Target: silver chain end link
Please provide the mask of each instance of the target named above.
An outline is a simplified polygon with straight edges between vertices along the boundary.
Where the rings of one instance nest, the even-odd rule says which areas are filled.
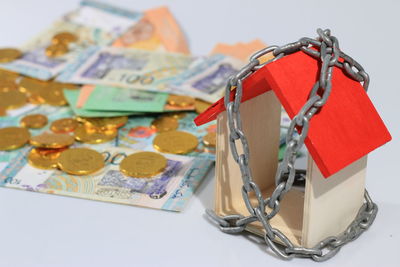
[[[248,224],[257,221],[261,222],[266,232],[264,238],[267,245],[280,257],[287,260],[295,257],[310,258],[316,261],[324,261],[336,255],[342,246],[355,239],[368,229],[375,219],[378,210],[377,206],[371,199],[367,191],[365,189],[364,202],[353,222],[339,236],[326,238],[313,248],[295,247],[285,235],[277,229],[271,226],[270,221],[280,210],[280,202],[293,185],[300,182],[304,182],[305,172],[294,168],[297,154],[303,145],[308,132],[310,120],[323,107],[330,95],[332,84],[332,73],[335,66],[341,68],[353,79],[363,83],[364,90],[368,89],[369,77],[360,64],[340,50],[338,39],[332,35],[329,29],[317,29],[318,37],[314,39],[305,37],[296,42],[281,46],[273,46],[267,47],[257,52],[250,57],[250,62],[235,75],[229,79],[225,92],[225,105],[228,117],[230,149],[233,157],[240,168],[243,182],[242,191],[243,198],[250,215],[246,217],[239,214],[223,216],[219,216],[212,210],[205,211],[210,219],[218,225],[221,231],[232,234],[243,232]],[[285,56],[300,51],[301,51],[321,61],[320,77],[311,90],[308,100],[293,119],[289,128],[286,139],[286,148],[283,159],[276,173],[276,187],[270,198],[264,199],[258,186],[252,179],[251,171],[249,165],[249,149],[247,139],[242,129],[242,123],[239,109],[242,97],[242,84],[245,79],[264,66]],[[276,57],[260,65],[259,58],[271,52]],[[249,196],[253,191],[257,200],[257,205],[253,206]],[[244,152],[239,155],[236,142],[238,139],[241,143]],[[233,86],[236,87],[235,99],[230,100],[230,93]],[[272,209],[268,214],[265,210],[266,206]]]

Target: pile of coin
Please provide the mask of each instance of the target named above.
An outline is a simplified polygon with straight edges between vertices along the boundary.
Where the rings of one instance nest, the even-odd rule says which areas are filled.
[[[13,48],[3,48],[1,49],[0,50],[0,63],[9,63],[21,57],[22,56],[22,52],[20,50]]]
[[[187,154],[195,151],[198,146],[198,141],[197,137],[190,133],[178,130],[179,126],[179,120],[185,116],[185,112],[177,112],[167,115],[163,115],[155,119],[151,124],[151,128],[157,132],[157,134],[153,141],[153,146],[156,150],[164,153],[179,154]],[[214,152],[216,145],[216,132],[211,132],[202,138],[202,142],[205,147],[206,152]],[[201,103],[204,107],[208,104],[205,102]],[[197,100],[193,100],[193,104],[195,104]]]
[[[71,90],[79,88],[78,86],[69,84],[60,83],[52,81],[43,81],[32,78],[24,77],[19,77],[19,75],[15,73],[1,70],[0,73],[0,116],[7,116],[7,110],[20,108],[29,103],[34,104],[46,104],[54,106],[63,106],[67,104],[66,100],[63,93],[63,89],[69,89]]]
[[[56,34],[52,37],[51,44],[45,49],[46,56],[53,58],[62,56],[69,52],[69,45],[78,41],[78,37],[74,34],[69,32],[61,32]]]

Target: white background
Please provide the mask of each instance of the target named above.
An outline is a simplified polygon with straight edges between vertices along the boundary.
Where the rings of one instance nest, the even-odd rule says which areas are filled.
[[[133,9],[141,10],[164,4],[168,5],[183,26],[191,42],[192,51],[196,54],[207,54],[216,42],[249,41],[257,37],[269,44],[284,44],[305,36],[315,37],[317,27],[329,27],[340,40],[341,48],[358,60],[372,77],[369,94],[393,136],[393,141],[370,154],[368,168],[367,185],[371,195],[380,208],[376,221],[372,227],[356,241],[344,247],[336,257],[321,265],[328,266],[400,266],[400,219],[399,132],[400,120],[399,51],[400,1],[265,1],[216,1],[155,1],[112,0],[114,4]],[[223,266],[308,266],[316,264],[308,260],[296,259],[289,262],[281,261],[265,250],[265,246],[241,236],[234,236],[221,233],[204,218],[204,209],[213,207],[213,186],[214,178],[213,172],[203,183],[183,213],[175,213],[33,193],[8,189],[0,189],[0,266]],[[0,0],[0,47],[17,46],[38,33],[61,15],[77,6],[77,0]]]

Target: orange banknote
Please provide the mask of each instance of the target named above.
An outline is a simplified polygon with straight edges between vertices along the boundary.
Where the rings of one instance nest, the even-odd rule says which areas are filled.
[[[189,46],[184,33],[172,14],[167,7],[160,7],[145,11],[142,19],[136,24],[130,28],[119,38],[113,43],[113,46],[120,47],[125,47],[156,51],[164,51],[181,53],[186,54],[190,54]]]
[[[211,53],[212,54],[222,54],[230,56],[239,59],[243,61],[248,61],[249,57],[254,53],[268,46],[260,40],[258,39],[257,39],[250,42],[246,43],[239,42],[235,44],[232,45],[223,43],[218,43],[213,49]],[[263,57],[261,61],[265,61],[271,59],[273,55],[269,54],[264,57]]]

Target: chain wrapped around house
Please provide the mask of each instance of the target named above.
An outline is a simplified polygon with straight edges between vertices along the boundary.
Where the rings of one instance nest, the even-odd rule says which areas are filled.
[[[267,246],[283,259],[291,259],[295,257],[310,258],[316,261],[323,261],[332,257],[347,243],[355,239],[368,229],[375,219],[378,209],[365,188],[367,156],[370,152],[390,141],[391,136],[367,94],[370,79],[367,73],[359,63],[340,49],[338,39],[328,30],[317,29],[318,38],[302,38],[296,42],[281,46],[270,46],[254,54],[247,65],[227,81],[225,96],[197,117],[195,121],[197,126],[217,119],[216,184],[215,210],[207,210],[207,214],[223,232],[232,234],[247,231],[263,237]],[[286,135],[286,148],[281,162],[277,161],[280,138],[280,119],[282,107],[292,119]],[[308,157],[305,170],[295,169],[296,157],[305,144]],[[262,57],[273,55],[272,59],[262,63]]]

